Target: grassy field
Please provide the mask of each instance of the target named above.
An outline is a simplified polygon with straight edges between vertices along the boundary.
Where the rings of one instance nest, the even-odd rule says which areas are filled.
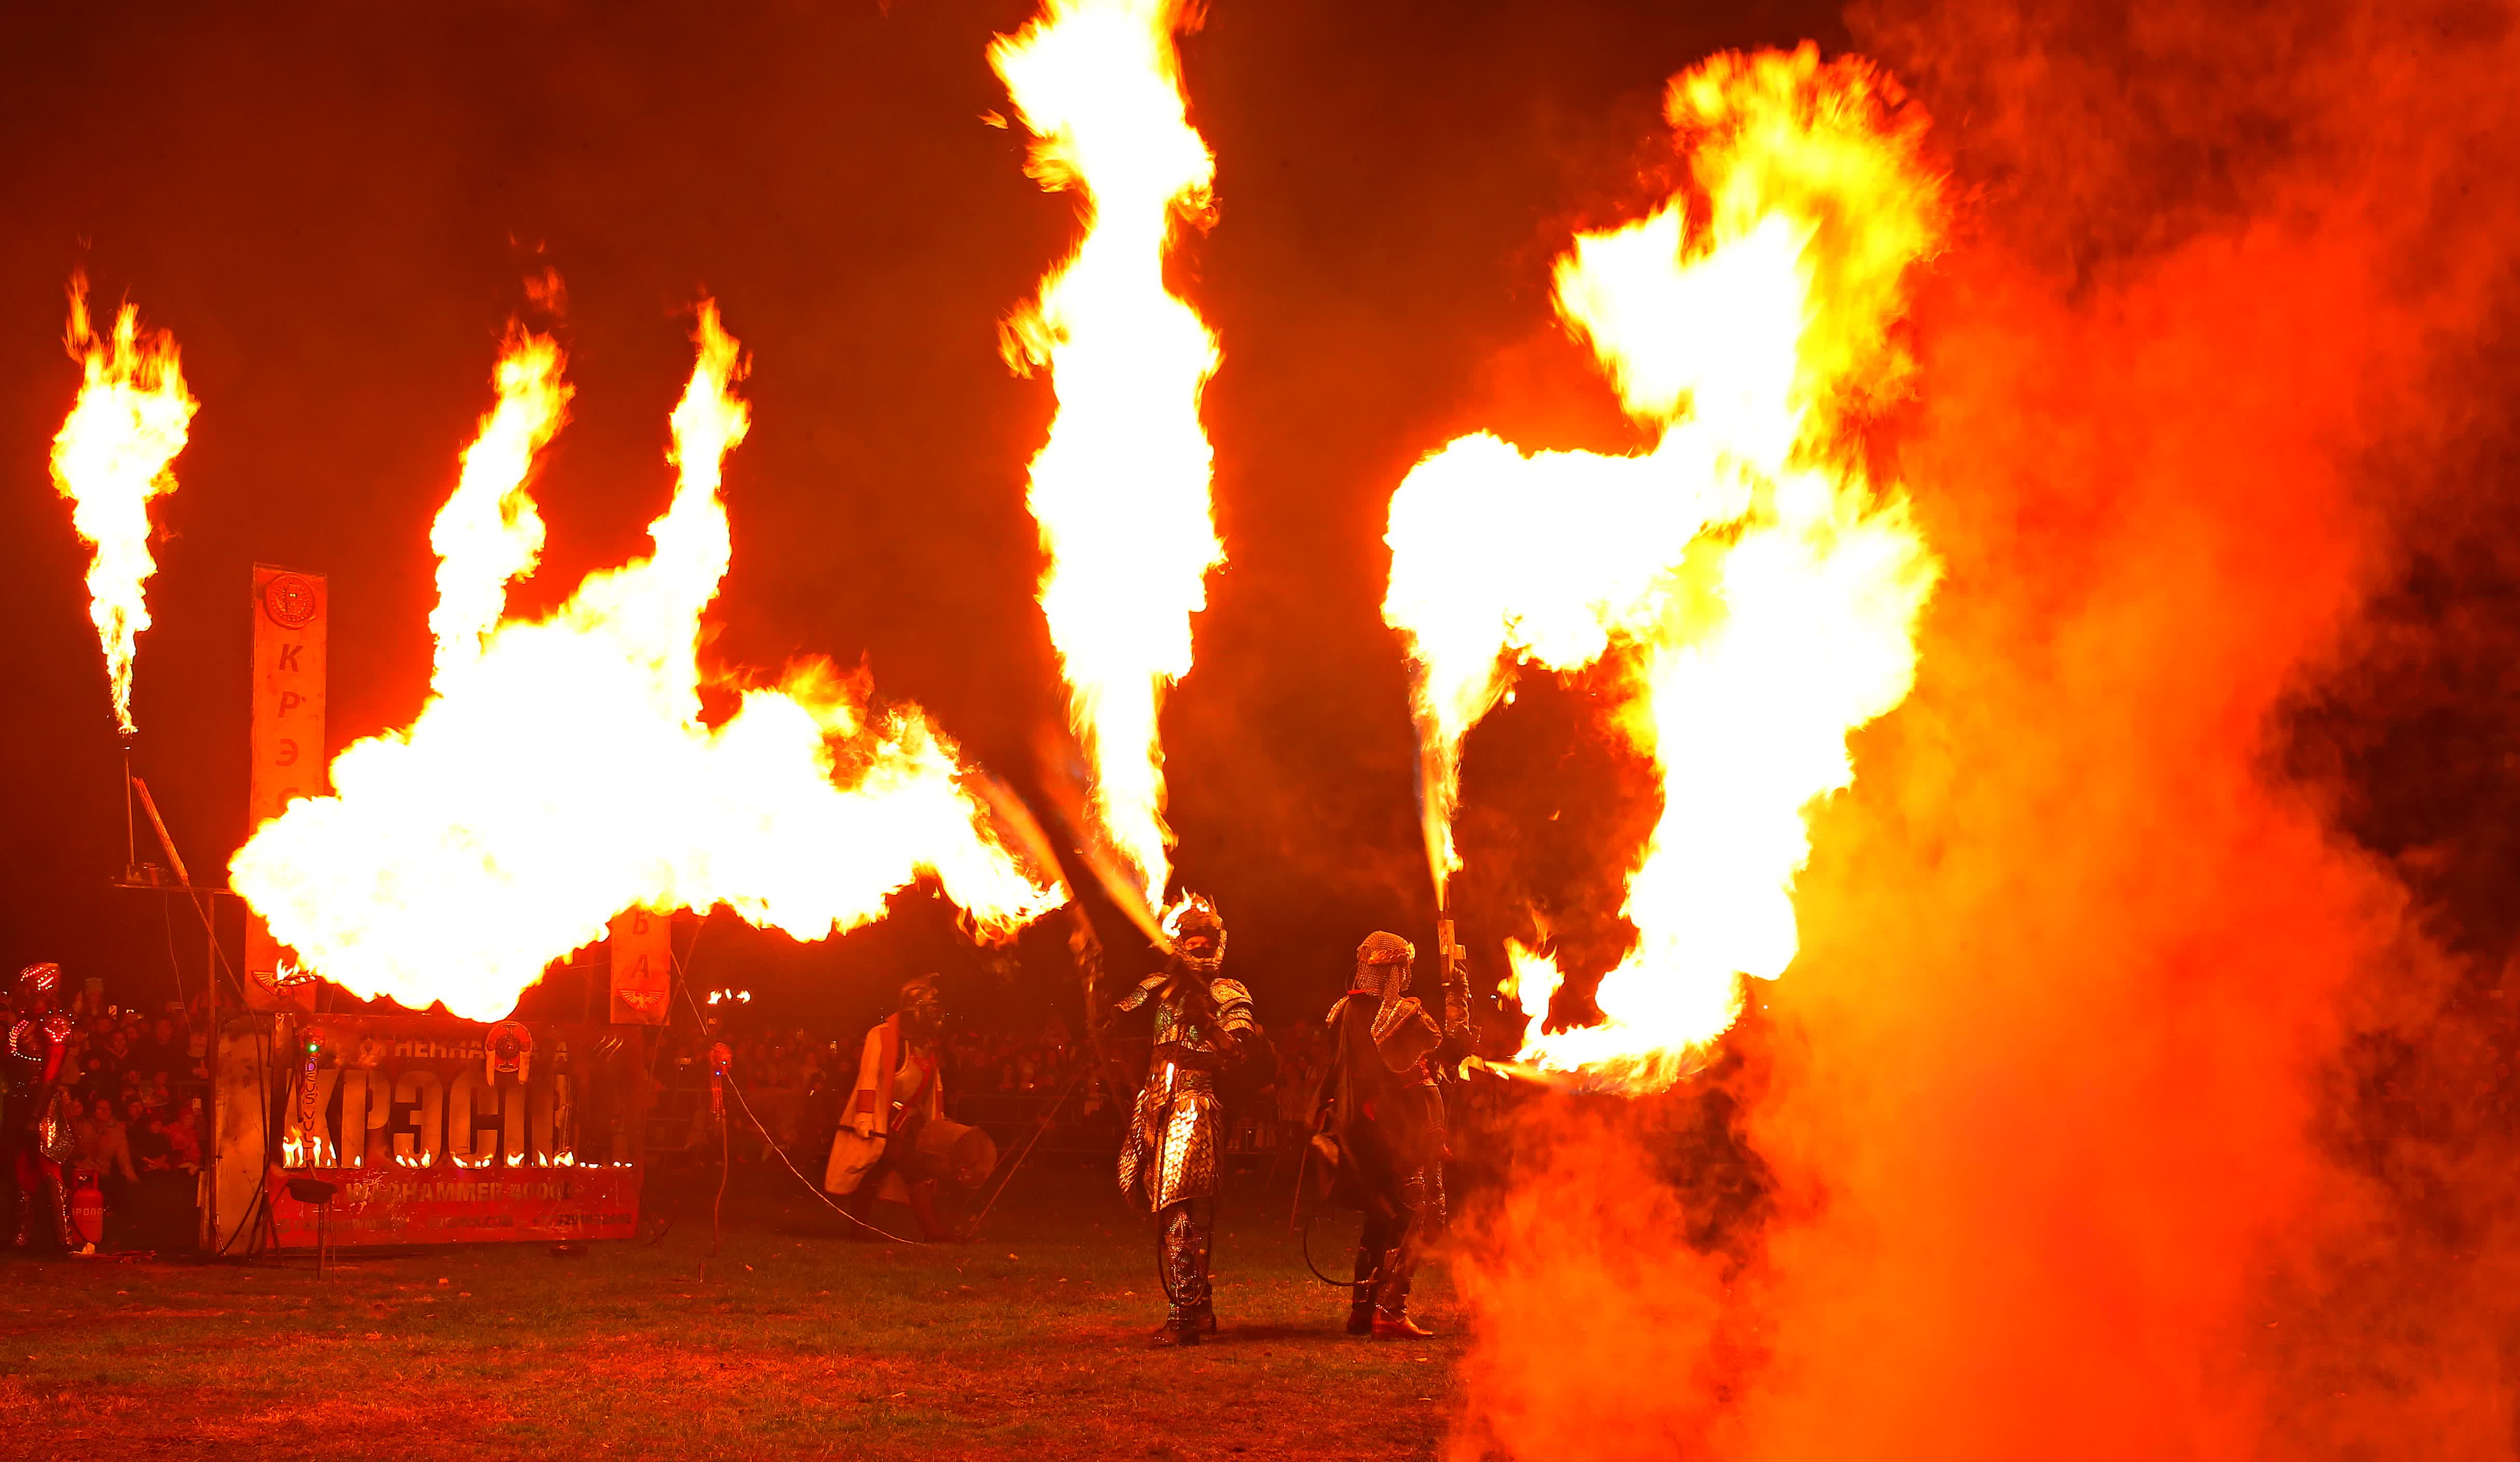
[[[1375,1343],[1343,1336],[1344,1295],[1310,1278],[1286,1230],[1282,1198],[1230,1188],[1216,1264],[1222,1335],[1184,1352],[1144,1348],[1161,1307],[1148,1228],[1125,1212],[1099,1165],[1034,1168],[1019,1177],[975,1243],[925,1248],[855,1241],[788,1175],[738,1171],[727,1203],[723,1247],[701,1277],[714,1177],[659,1182],[649,1210],[675,1217],[661,1241],[600,1244],[572,1258],[536,1245],[479,1246],[344,1262],[319,1280],[309,1268],[139,1260],[0,1259],[0,1456],[64,1459],[234,1455],[259,1459],[730,1458],[1341,1458],[1431,1456],[1455,1407],[1451,1380],[1460,1328],[1439,1274],[1420,1279],[1420,1308],[1443,1335],[1432,1343]],[[1324,1228],[1321,1250],[1352,1240]]]

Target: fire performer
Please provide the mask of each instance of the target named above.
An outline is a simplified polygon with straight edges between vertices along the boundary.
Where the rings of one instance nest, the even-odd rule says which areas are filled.
[[[22,1249],[32,1243],[38,1204],[65,1248],[75,1248],[63,1163],[74,1152],[75,1138],[65,1110],[64,1067],[73,1025],[68,1015],[58,1008],[62,975],[58,964],[38,963],[22,970],[15,986],[16,1019],[7,1034],[7,1111],[4,1134],[16,1186],[14,1244]]]
[[[886,1180],[898,1178],[922,1236],[931,1241],[953,1236],[936,1208],[938,1178],[920,1158],[919,1143],[923,1128],[942,1115],[939,1046],[944,1016],[934,975],[923,975],[900,986],[896,1013],[869,1029],[856,1083],[842,1121],[862,1143],[880,1142],[879,1155],[859,1174],[848,1202],[848,1211],[864,1222]]]
[[[1455,1068],[1473,1051],[1476,1033],[1467,1018],[1465,961],[1447,940],[1444,1016],[1440,1026],[1408,991],[1415,946],[1397,935],[1375,931],[1360,945],[1348,991],[1328,1013],[1334,1043],[1328,1112],[1320,1125],[1333,1135],[1340,1157],[1337,1188],[1341,1201],[1362,1211],[1366,1218],[1354,1269],[1347,1333],[1384,1339],[1419,1338],[1431,1334],[1405,1313],[1412,1278],[1427,1245],[1446,1227],[1446,1208],[1442,1165],[1446,1152],[1444,1109],[1436,1071]]]
[[[1219,978],[1228,932],[1211,902],[1192,894],[1168,922],[1171,950],[1165,970],[1148,977],[1115,1007],[1124,1012],[1150,1005],[1153,1042],[1148,1071],[1119,1153],[1118,1180],[1123,1193],[1157,1218],[1160,1277],[1168,1302],[1167,1320],[1155,1339],[1156,1346],[1192,1346],[1216,1329],[1210,1279],[1215,1198],[1219,1186],[1221,1135],[1220,1079],[1265,1078],[1275,1060],[1254,1016],[1250,994],[1239,982]]]

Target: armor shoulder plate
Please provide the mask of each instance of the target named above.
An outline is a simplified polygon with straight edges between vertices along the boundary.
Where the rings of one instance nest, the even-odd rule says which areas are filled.
[[[1238,981],[1219,979],[1210,983],[1210,995],[1218,1010],[1221,1025],[1227,1031],[1242,1031],[1258,1028],[1252,998],[1244,985]]]
[[[1121,1011],[1134,1011],[1142,1006],[1159,990],[1169,978],[1165,973],[1157,973],[1144,978],[1131,993],[1116,1003],[1114,1008]]]

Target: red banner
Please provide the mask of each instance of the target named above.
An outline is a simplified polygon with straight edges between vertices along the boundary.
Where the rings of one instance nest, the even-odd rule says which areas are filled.
[[[252,569],[251,690],[249,711],[248,831],[279,815],[294,799],[326,792],[325,716],[328,593],[325,577],[256,564]],[[312,981],[283,990],[278,983],[284,953],[259,917],[248,911],[245,994],[250,1006],[312,1008]]]
[[[311,1178],[337,1185],[326,1225],[327,1243],[353,1246],[468,1242],[624,1239],[634,1236],[642,1171],[628,1166],[494,1166],[479,1168],[325,1168],[271,1172],[267,1179],[274,1225],[282,1247],[312,1247],[317,1237],[318,1208],[291,1195],[290,1180]]]
[[[616,1025],[665,1025],[668,1021],[671,959],[669,916],[635,907],[612,918],[609,929],[610,1022]]]

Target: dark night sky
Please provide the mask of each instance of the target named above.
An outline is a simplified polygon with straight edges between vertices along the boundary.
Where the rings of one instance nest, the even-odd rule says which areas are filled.
[[[550,606],[589,571],[636,554],[668,493],[664,417],[689,368],[688,306],[709,292],[753,356],[754,431],[728,470],[737,558],[715,613],[724,662],[765,668],[805,653],[871,662],[879,694],[922,703],[976,760],[1022,774],[1060,702],[1032,589],[1041,560],[1020,493],[1051,406],[1047,383],[1012,378],[997,356],[996,325],[1076,235],[1072,206],[1022,176],[1023,136],[980,121],[1006,104],[984,53],[1027,4],[849,4],[263,7],[243,21],[168,5],[13,7],[0,22],[0,441],[7,732],[0,961],[49,957],[134,994],[164,989],[166,938],[147,898],[106,888],[122,855],[112,718],[80,581],[85,560],[44,464],[76,376],[58,344],[70,270],[177,334],[200,410],[168,502],[137,668],[138,760],[195,868],[217,870],[243,837],[248,564],[267,560],[333,575],[332,746],[408,721],[427,684],[430,522],[488,394],[487,372],[525,277],[548,263],[565,279],[573,415],[538,480],[550,547],[511,609]],[[1627,197],[1658,141],[1661,83],[1713,48],[1843,37],[1822,7],[1222,0],[1184,49],[1193,116],[1219,158],[1220,223],[1184,260],[1182,285],[1221,336],[1225,362],[1206,398],[1228,554],[1166,722],[1182,870],[1234,919],[1236,961],[1263,997],[1311,1008],[1369,927],[1423,929],[1432,913],[1415,835],[1403,665],[1378,617],[1383,504],[1411,461],[1459,432],[1492,424],[1560,446],[1616,425],[1605,394],[1549,324],[1545,267],[1571,226]],[[774,937],[713,935],[706,978],[749,981],[803,1007],[860,1002],[912,962],[976,970],[924,898],[887,925],[806,950]],[[1033,937],[1022,988],[1065,987],[1055,937]],[[177,943],[198,981],[198,937]]]

